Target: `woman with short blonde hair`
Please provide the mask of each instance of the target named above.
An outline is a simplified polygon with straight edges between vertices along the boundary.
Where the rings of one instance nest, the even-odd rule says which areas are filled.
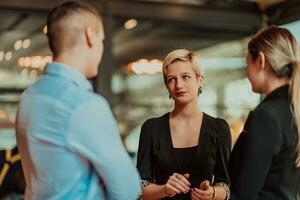
[[[202,112],[198,104],[198,97],[201,91],[204,81],[203,71],[200,67],[200,58],[197,53],[183,49],[179,49],[171,52],[165,57],[163,64],[163,78],[170,97],[174,102],[174,109],[160,117],[149,119],[142,126],[140,137],[137,163],[137,167],[140,173],[142,180],[141,198],[145,199],[152,199],[205,200],[211,199],[216,200],[220,200],[229,199],[230,192],[229,187],[228,161],[231,148],[231,136],[229,127],[226,121],[222,119],[212,117],[207,114]]]

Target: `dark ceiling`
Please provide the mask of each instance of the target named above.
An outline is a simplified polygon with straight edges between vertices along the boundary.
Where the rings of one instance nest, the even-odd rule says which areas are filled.
[[[252,34],[262,27],[264,23],[285,23],[299,18],[300,1],[292,0],[270,5],[263,11],[256,2],[252,1],[238,0],[214,0],[157,1],[113,0],[89,0],[88,2],[96,6],[102,14],[106,32],[105,51],[102,63],[102,77],[95,82],[96,89],[101,90],[104,95],[108,97],[111,93],[109,84],[112,73],[128,63],[140,58],[161,58],[169,51],[175,48],[186,48],[195,50],[199,50],[223,42],[243,38]],[[2,71],[19,74],[21,70],[17,65],[17,60],[19,56],[30,55],[50,55],[47,45],[47,40],[42,30],[44,26],[47,13],[53,6],[63,1],[57,0],[11,0],[7,1],[0,1],[0,51],[10,51],[18,39],[31,38],[31,47],[20,51],[13,52],[13,59],[4,62],[0,62],[0,67]],[[134,29],[128,30],[124,29],[123,25],[125,21],[132,18],[137,19],[138,25]]]

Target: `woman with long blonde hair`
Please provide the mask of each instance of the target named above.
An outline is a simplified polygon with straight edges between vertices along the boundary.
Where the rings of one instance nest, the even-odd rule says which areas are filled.
[[[231,199],[236,200],[273,199],[296,200],[300,200],[300,94],[300,67],[299,48],[295,37],[286,29],[273,26],[259,32],[252,38],[248,44],[247,69],[247,75],[254,92],[262,94],[266,96],[260,104],[251,112],[246,121],[243,131],[234,147],[230,160],[231,191],[232,191]]]

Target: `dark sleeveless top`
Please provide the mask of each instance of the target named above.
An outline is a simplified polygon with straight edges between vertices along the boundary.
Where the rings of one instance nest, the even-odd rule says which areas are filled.
[[[189,170],[193,159],[197,150],[198,146],[193,146],[195,147],[177,148],[173,148],[175,156],[176,161],[181,173],[184,174],[184,173],[188,173]]]

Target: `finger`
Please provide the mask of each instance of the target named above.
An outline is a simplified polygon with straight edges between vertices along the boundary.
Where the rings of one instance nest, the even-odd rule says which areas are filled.
[[[205,196],[200,195],[195,192],[191,192],[193,193],[191,194],[194,199],[201,200],[211,200],[211,197]]]
[[[178,195],[181,191],[176,188],[168,183],[166,185],[167,188],[177,193]]]
[[[190,193],[197,199],[201,199],[202,197],[200,194],[195,191],[194,192],[194,188],[193,191]]]
[[[213,191],[210,187],[209,189],[204,191],[202,190],[200,190],[200,194],[207,196],[212,196],[213,195]]]
[[[204,198],[211,199],[212,197],[212,192],[211,194],[210,190],[206,190],[204,191],[197,188],[193,188],[193,192],[202,198]]]
[[[209,181],[207,180],[203,181],[199,184],[201,185],[198,187],[202,190],[207,190],[210,185]]]
[[[176,187],[178,185],[183,188],[185,189],[183,190],[188,190],[186,191],[190,190],[190,186],[181,180],[173,176],[172,177],[171,176],[169,180],[173,183],[171,184]]]
[[[178,173],[176,173],[176,172],[172,174],[172,177],[175,177],[180,174]]]
[[[193,191],[198,194],[202,196],[206,196],[210,194],[210,192],[206,190],[205,191],[197,188],[193,188]]]
[[[191,193],[192,200],[200,200],[200,198],[193,193]]]
[[[184,177],[188,179],[190,175],[187,173],[183,174]]]
[[[183,182],[188,186],[191,186],[190,182],[189,182],[185,176],[183,175],[178,174],[176,177]]]
[[[189,187],[187,185],[186,187],[184,183],[180,181],[175,181],[177,182],[172,181],[172,182],[169,183],[174,187],[178,189],[184,193],[188,192],[189,191]]]
[[[193,188],[192,191],[192,192],[197,194],[202,195],[201,191],[202,192],[203,191],[197,188]]]

